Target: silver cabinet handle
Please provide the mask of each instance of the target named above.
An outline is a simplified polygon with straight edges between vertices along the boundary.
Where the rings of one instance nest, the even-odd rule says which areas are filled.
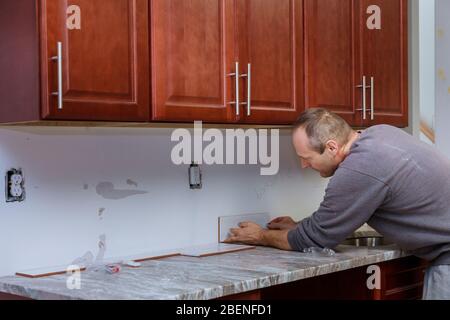
[[[235,96],[235,100],[234,102],[230,102],[227,104],[234,105],[235,105],[236,109],[236,116],[239,116],[240,102],[239,93],[240,95],[239,80],[240,82],[239,67],[239,62],[236,62],[235,65],[235,73],[231,73],[227,75],[229,76],[232,77],[235,77],[235,89],[236,91]]]
[[[373,122],[374,118],[374,77],[371,77],[371,86],[370,84],[371,90],[371,119]]]
[[[358,88],[362,88],[362,109],[358,109],[355,111],[362,111],[363,115],[363,120],[366,120],[367,118],[366,114],[367,110],[367,98],[366,89],[368,88],[367,85],[366,76],[363,76],[363,81],[362,85],[355,86]]]
[[[251,74],[251,65],[249,62],[248,66],[247,77],[247,116],[250,116],[251,114],[251,79],[252,81]]]
[[[51,57],[51,60],[57,62],[57,71],[58,87],[57,92],[52,92],[52,95],[58,97],[58,109],[63,109],[63,84],[62,63],[62,42],[57,42],[57,56],[55,56]]]
[[[240,104],[242,105],[246,105],[247,107],[247,116],[250,116],[251,114],[251,64],[249,63],[247,67],[248,69],[247,74],[242,74],[241,77],[246,77],[247,79],[247,102],[244,102]]]

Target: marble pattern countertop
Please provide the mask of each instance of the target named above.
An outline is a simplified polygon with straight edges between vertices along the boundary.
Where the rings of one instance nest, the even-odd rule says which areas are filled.
[[[68,290],[66,283],[69,276],[60,275],[34,279],[12,276],[0,278],[0,292],[18,295],[34,299],[86,299],[90,300],[107,299],[211,299],[258,289],[330,273],[382,262],[406,256],[406,254],[393,245],[374,248],[359,248],[341,245],[336,248],[336,254],[330,257],[311,253],[288,252],[269,248],[258,247],[250,250],[200,258],[181,256],[143,262],[140,268],[123,268],[121,272],[116,274],[109,274],[104,271],[86,271],[81,273],[81,289]]]

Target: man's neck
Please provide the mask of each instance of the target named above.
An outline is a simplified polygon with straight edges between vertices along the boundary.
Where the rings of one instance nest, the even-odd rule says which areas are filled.
[[[355,142],[359,139],[360,134],[356,131],[354,131],[352,130],[350,137],[347,143],[344,148],[344,155],[347,156],[350,152],[351,148]]]

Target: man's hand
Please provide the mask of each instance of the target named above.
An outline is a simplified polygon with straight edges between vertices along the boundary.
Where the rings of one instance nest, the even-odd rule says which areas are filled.
[[[270,230],[264,229],[256,223],[250,222],[243,222],[239,224],[239,228],[234,228],[230,229],[230,237],[223,242],[228,243],[242,243],[250,245],[268,246],[284,250],[292,250],[288,241],[288,229],[284,230]]]
[[[257,224],[252,222],[242,222],[239,224],[239,228],[230,228],[230,236],[223,242],[229,243],[233,243],[237,242],[252,245],[259,245],[263,246],[267,245],[264,239],[264,234],[265,230]]]
[[[275,230],[291,230],[296,228],[297,227],[297,223],[290,217],[285,216],[283,217],[279,217],[274,219],[267,224],[268,229]]]

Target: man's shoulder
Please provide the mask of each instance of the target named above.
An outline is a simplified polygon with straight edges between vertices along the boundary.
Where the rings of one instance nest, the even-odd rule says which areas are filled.
[[[352,147],[350,153],[342,163],[342,167],[362,173],[383,180],[394,170],[397,168],[400,159],[405,158],[405,154],[409,153],[409,150],[415,142],[411,136],[401,129],[388,125],[378,125],[366,129]]]
[[[401,137],[410,136],[404,130],[390,125],[382,124],[380,125],[376,125],[363,130],[362,135],[362,137],[369,136],[387,135],[392,136],[403,136]]]
[[[391,153],[391,152],[396,150],[400,152],[405,151],[403,147],[407,147],[408,144],[417,144],[413,137],[403,130],[399,128],[388,125],[377,125],[364,130],[361,134],[359,139],[354,144],[351,149],[351,154],[356,154],[363,151],[376,155],[381,155],[387,152]]]

